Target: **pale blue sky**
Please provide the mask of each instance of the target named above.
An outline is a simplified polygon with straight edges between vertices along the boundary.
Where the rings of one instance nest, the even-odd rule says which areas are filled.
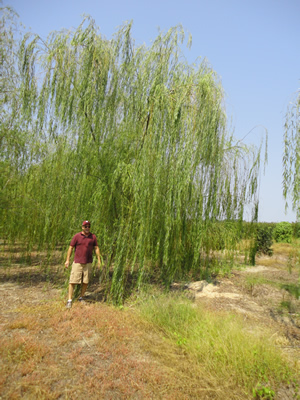
[[[102,34],[109,39],[123,22],[133,20],[133,36],[137,45],[144,43],[148,45],[155,39],[159,28],[164,31],[180,23],[187,32],[191,33],[193,40],[192,48],[183,50],[187,59],[192,64],[198,57],[206,58],[220,77],[226,94],[226,108],[235,130],[235,137],[241,138],[256,126],[260,126],[252,131],[247,138],[247,143],[259,144],[264,131],[261,125],[269,131],[269,160],[265,174],[261,179],[259,220],[268,222],[287,221],[295,221],[295,214],[290,209],[286,215],[282,193],[282,165],[284,116],[289,103],[300,86],[300,26],[299,22],[300,10],[300,0],[147,0],[124,0],[3,0],[3,5],[10,5],[16,10],[25,26],[45,38],[50,31],[66,28],[77,27],[82,20],[82,14],[89,14],[94,18]]]

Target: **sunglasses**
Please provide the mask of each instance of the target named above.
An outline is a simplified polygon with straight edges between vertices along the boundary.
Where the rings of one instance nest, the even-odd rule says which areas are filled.
[[[90,225],[83,225],[84,228],[90,228]]]

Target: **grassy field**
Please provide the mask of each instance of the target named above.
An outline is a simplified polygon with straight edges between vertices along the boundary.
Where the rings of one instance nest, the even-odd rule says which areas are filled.
[[[86,304],[75,302],[71,310],[65,309],[65,296],[61,289],[64,276],[60,275],[58,266],[52,268],[52,272],[44,273],[37,267],[32,267],[16,262],[1,266],[0,359],[0,398],[5,399],[233,399],[299,399],[299,351],[300,338],[299,317],[299,301],[288,291],[285,300],[293,303],[293,313],[286,307],[281,307],[282,300],[277,295],[285,290],[280,285],[292,285],[297,275],[295,267],[288,271],[289,245],[285,245],[283,250],[274,248],[272,268],[267,258],[260,258],[259,263],[269,275],[235,272],[218,284],[228,295],[228,286],[242,295],[238,300],[239,308],[254,303],[263,310],[271,308],[283,321],[293,320],[295,325],[285,325],[279,321],[268,322],[267,315],[258,308],[254,319],[251,313],[237,313],[233,307],[234,301],[224,297],[191,299],[185,290],[176,290],[165,293],[161,288],[149,286],[129,299],[122,308],[117,308],[102,301],[100,296],[94,302],[97,283],[91,286]],[[262,294],[266,287],[274,294],[273,302],[263,309],[261,305],[267,301]],[[284,350],[292,346],[296,352],[291,355]],[[294,336],[294,342],[288,341],[292,331]]]

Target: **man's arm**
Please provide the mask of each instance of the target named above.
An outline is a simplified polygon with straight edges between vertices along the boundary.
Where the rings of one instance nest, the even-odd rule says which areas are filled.
[[[100,251],[98,246],[96,246],[94,247],[96,255],[98,259],[98,267],[102,266],[101,265]]]
[[[73,246],[69,246],[69,248],[67,254],[67,258],[65,263],[65,267],[68,268],[70,263],[70,258],[73,250]]]

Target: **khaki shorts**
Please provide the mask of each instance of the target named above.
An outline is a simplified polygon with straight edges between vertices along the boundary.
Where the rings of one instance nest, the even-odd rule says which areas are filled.
[[[83,283],[88,284],[89,282],[89,276],[91,272],[92,263],[82,264],[73,262],[70,277],[69,283],[74,284],[79,284]]]

